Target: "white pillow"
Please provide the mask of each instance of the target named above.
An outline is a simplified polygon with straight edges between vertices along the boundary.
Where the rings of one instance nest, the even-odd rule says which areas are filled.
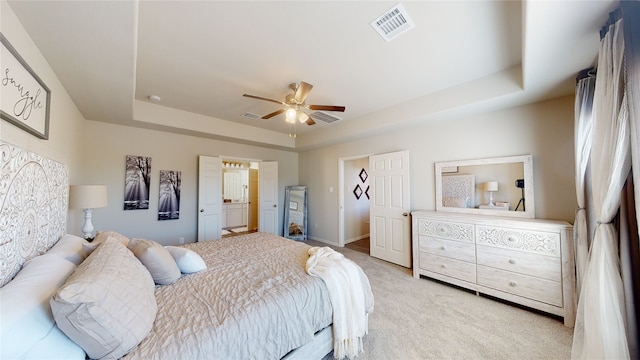
[[[89,242],[82,238],[71,234],[66,234],[47,252],[51,254],[55,254],[68,260],[78,266],[91,252],[93,250]]]
[[[161,285],[168,285],[173,283],[179,279],[181,275],[181,271],[173,258],[167,249],[155,241],[143,239],[132,239],[129,244],[129,248],[133,253],[147,269],[151,275],[155,283]]]
[[[157,308],[155,297],[155,286],[151,277],[147,270],[121,242],[112,237],[108,237],[96,249],[76,270],[50,300],[51,310],[59,328],[85,350],[92,359],[117,359],[125,355],[148,335],[155,319]]]
[[[35,257],[27,262],[13,280],[0,289],[0,311],[1,327],[0,338],[2,342],[0,349],[0,358],[5,359],[85,359],[85,353],[83,349],[66,336],[56,325],[52,315],[49,300],[54,292],[61,286],[76,267],[73,263],[57,255],[51,254],[46,254]]]
[[[115,231],[101,231],[96,234],[95,238],[91,243],[94,247],[98,245],[109,237],[113,237],[120,241],[126,248],[129,245],[130,239],[127,237]]]
[[[186,248],[173,246],[165,246],[165,249],[167,249],[173,258],[180,269],[181,273],[188,274],[198,272],[206,269],[207,268],[206,264],[202,258],[194,251]]]

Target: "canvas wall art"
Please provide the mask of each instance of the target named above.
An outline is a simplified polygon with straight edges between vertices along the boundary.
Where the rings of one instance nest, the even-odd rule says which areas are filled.
[[[124,210],[149,209],[149,195],[151,167],[151,157],[126,155],[125,185]]]
[[[168,220],[179,219],[181,179],[181,171],[177,171],[161,170],[160,173],[159,196],[158,205],[158,220]]]

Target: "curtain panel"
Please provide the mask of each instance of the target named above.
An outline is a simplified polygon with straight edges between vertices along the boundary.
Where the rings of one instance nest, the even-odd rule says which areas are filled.
[[[604,358],[626,359],[630,358],[626,333],[623,285],[619,265],[619,233],[613,222],[620,207],[620,195],[631,166],[629,126],[624,78],[624,43],[621,13],[620,8],[611,14],[610,20],[601,32],[594,100],[594,112],[592,142],[592,150],[590,156],[592,187],[591,191],[597,223],[586,266],[579,296],[572,352],[572,359],[590,358]]]
[[[588,168],[592,145],[593,105],[596,76],[595,69],[585,69],[578,76],[576,89],[574,130],[575,176],[577,206],[573,228],[575,261],[576,267],[576,291],[579,295],[587,262],[590,242],[587,220],[587,206],[586,202],[588,177],[590,178]]]

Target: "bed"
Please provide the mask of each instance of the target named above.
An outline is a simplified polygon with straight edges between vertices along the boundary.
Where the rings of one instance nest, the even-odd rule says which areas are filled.
[[[148,239],[132,239],[113,231],[101,232],[92,244],[79,237],[65,233],[68,191],[67,170],[65,166],[5,143],[0,143],[3,176],[0,180],[0,191],[3,219],[0,225],[0,251],[2,271],[0,294],[2,317],[0,340],[0,358],[75,359],[93,358],[116,359],[319,359],[332,351],[336,343],[334,338],[336,301],[325,278],[309,275],[305,268],[313,248],[303,243],[260,232],[213,241],[175,246],[164,246]],[[359,272],[360,278],[352,294],[364,294],[365,318],[373,307],[373,298],[366,276],[356,264],[347,260]],[[46,196],[48,204],[38,217],[33,205],[23,204],[34,199],[32,191],[40,188],[38,196]],[[33,183],[34,173],[40,186],[22,186]]]

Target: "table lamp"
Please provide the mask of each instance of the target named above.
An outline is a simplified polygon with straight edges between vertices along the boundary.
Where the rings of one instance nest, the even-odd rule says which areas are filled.
[[[71,185],[70,188],[69,207],[73,209],[83,209],[85,214],[84,218],[85,220],[82,230],[85,239],[92,239],[94,236],[94,229],[91,218],[93,209],[107,206],[107,189],[106,185]]]
[[[495,206],[494,202],[493,204],[493,199],[492,194],[493,192],[498,191],[498,182],[496,181],[490,181],[485,183],[485,190],[489,192],[490,195],[489,200],[489,206]]]

